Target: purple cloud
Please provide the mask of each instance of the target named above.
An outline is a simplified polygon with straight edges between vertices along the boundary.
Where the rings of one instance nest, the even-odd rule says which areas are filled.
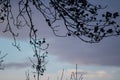
[[[120,68],[120,41],[119,43],[120,37],[116,38],[116,37],[111,38],[113,39],[106,39],[100,42],[101,43],[94,44],[90,44],[86,43],[76,40],[76,41],[71,38],[69,41],[69,38],[59,39],[61,40],[55,40],[59,42],[52,42],[54,41],[50,42],[55,45],[51,45],[51,50],[52,54],[56,55],[58,56],[60,61],[66,62],[74,64],[85,65],[92,65],[109,66],[119,66]]]

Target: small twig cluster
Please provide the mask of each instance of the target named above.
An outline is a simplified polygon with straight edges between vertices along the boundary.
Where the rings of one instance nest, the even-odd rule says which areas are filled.
[[[7,54],[3,55],[1,54],[1,50],[0,52],[0,70],[3,70],[4,69],[4,65],[3,67],[2,64],[4,60],[3,60],[5,56],[6,58]]]
[[[75,70],[77,71],[71,72],[70,79],[68,80],[83,80],[83,75],[85,74],[82,72],[78,73],[77,64],[76,65],[76,69]],[[64,78],[65,74],[64,76],[64,68],[60,77],[60,80],[64,80],[63,76]],[[59,80],[59,78],[56,79]],[[67,80],[67,79],[66,78],[66,80]]]
[[[29,70],[25,72],[26,78],[26,80],[30,80],[30,77]]]
[[[78,71],[77,67],[77,63],[76,65],[76,72],[72,72],[71,75],[71,76],[70,80],[83,80],[83,77],[84,73],[82,73],[78,74],[78,73],[77,69]],[[77,75],[81,75],[79,76]]]

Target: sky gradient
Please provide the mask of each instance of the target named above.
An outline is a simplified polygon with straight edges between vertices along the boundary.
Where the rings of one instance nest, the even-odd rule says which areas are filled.
[[[47,70],[42,78],[42,80],[47,80],[49,76],[49,80],[60,80],[61,74],[63,69],[65,70],[63,78],[65,79],[63,80],[69,80],[70,78],[71,73],[75,71],[75,65],[78,64],[78,73],[84,72],[83,80],[119,80],[120,78],[119,73],[120,75],[120,37],[112,37],[103,39],[100,43],[91,44],[80,41],[79,39],[75,37],[71,37],[63,38],[54,36],[54,35],[44,20],[42,16],[39,18],[36,17],[40,14],[33,13],[37,16],[34,16],[34,21],[39,24],[36,24],[36,26],[41,26],[39,27],[35,27],[39,29],[39,37],[42,38],[46,38],[47,43],[51,44],[50,45],[48,49],[48,56],[47,61],[48,59],[48,65],[47,63],[46,68]],[[0,52],[1,50],[4,55],[4,53],[8,53],[8,54],[5,58],[4,62],[5,68],[5,70],[1,71],[0,72],[0,80],[24,80],[26,79],[25,72],[29,70],[30,74],[31,80],[33,79],[33,70],[31,67],[31,63],[28,58],[33,56],[33,50],[32,48],[27,41],[28,41],[28,39],[27,35],[28,31],[27,28],[24,28],[20,30],[20,36],[18,42],[20,43],[21,47],[21,52],[11,45],[13,41],[13,40],[8,33],[3,34],[2,31],[5,28],[1,27],[0,28]],[[97,4],[99,3],[103,5],[109,4],[107,9],[111,11],[119,11],[120,13],[120,0],[99,0],[95,2],[94,0],[90,0],[91,2]],[[120,22],[120,19],[117,21]]]

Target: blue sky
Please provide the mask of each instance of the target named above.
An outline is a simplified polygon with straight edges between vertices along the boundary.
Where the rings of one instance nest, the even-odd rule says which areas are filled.
[[[47,70],[42,78],[43,80],[47,80],[48,76],[50,79],[51,80],[57,80],[57,78],[61,79],[60,78],[62,70],[63,68],[65,71],[64,76],[64,80],[70,78],[70,74],[75,71],[75,64],[78,64],[78,70],[79,72],[83,72],[85,73],[84,78],[83,80],[119,80],[120,78],[119,73],[120,75],[120,37],[112,37],[104,39],[99,43],[91,44],[85,43],[74,37],[62,38],[54,36],[52,32],[44,20],[42,16],[38,19],[37,16],[40,15],[35,13],[34,20],[37,23],[36,26],[40,26],[39,33],[40,36],[38,37],[42,38],[45,37],[47,42],[50,44],[48,51],[49,52],[47,60],[48,60],[48,64],[46,66]],[[25,80],[25,71],[28,71],[29,69],[31,76],[32,79],[33,77],[33,75],[30,61],[29,61],[28,57],[32,57],[33,55],[33,51],[31,47],[27,41],[28,41],[27,37],[27,30],[28,29],[24,28],[19,32],[21,33],[20,37],[18,41],[20,43],[21,47],[21,52],[11,45],[13,41],[11,37],[9,37],[8,33],[4,33],[6,34],[1,33],[2,27],[0,27],[0,50],[1,50],[3,54],[8,53],[8,54],[5,58],[4,62],[5,68],[5,70],[1,71],[0,72],[0,80]],[[94,3],[100,3],[104,5],[108,4],[108,10],[113,11],[119,11],[120,7],[120,1],[116,0],[99,0],[96,2],[93,0],[89,0],[92,1]],[[120,18],[119,20],[118,23],[120,20]]]

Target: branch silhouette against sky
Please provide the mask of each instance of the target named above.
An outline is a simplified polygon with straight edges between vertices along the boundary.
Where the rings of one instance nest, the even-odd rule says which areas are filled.
[[[2,65],[4,61],[4,58],[8,55],[6,54],[3,55],[0,50],[0,70],[3,70],[4,69],[4,65]]]
[[[16,79],[12,80],[23,79],[22,73],[27,68],[31,69],[30,65],[32,65],[34,75],[35,80],[39,80],[44,73],[48,78],[48,75],[56,76],[57,72],[62,68],[68,69],[72,69],[72,65],[77,63],[80,67],[77,68],[90,73],[88,76],[90,80],[96,79],[115,80],[113,79],[119,80],[120,66],[120,53],[119,55],[120,49],[120,41],[119,43],[120,35],[120,22],[119,24],[120,18],[119,13],[120,13],[119,9],[120,9],[119,5],[120,1],[98,0],[97,1],[91,0],[0,0],[0,40],[1,48],[0,50],[9,53],[6,65],[6,71],[0,73],[0,79],[5,80],[9,80],[12,74]],[[4,60],[4,56],[0,55],[0,67]],[[14,73],[20,72],[20,76],[14,76]],[[9,44],[11,41],[13,46],[11,47]],[[48,51],[50,53],[48,57],[47,55]],[[29,56],[28,60],[25,56]],[[17,48],[18,52],[13,47]],[[15,54],[17,53],[22,53],[24,54]],[[49,63],[46,62],[48,58]],[[13,70],[13,73],[10,71]],[[27,62],[23,62],[27,60]],[[46,67],[48,68],[46,71]],[[52,80],[56,80],[55,78]],[[93,43],[95,44],[88,44]]]
[[[19,0],[17,4],[14,6],[18,6],[18,8],[14,14],[14,9],[12,3],[14,3],[10,0],[1,0],[0,3],[1,8],[0,15],[0,23],[6,25],[6,27],[3,32],[10,32],[14,40],[15,41],[13,45],[17,47],[20,51],[19,47],[19,43],[18,45],[15,38],[19,36],[19,32],[16,32],[13,30],[18,29],[18,30],[24,27],[28,27],[29,29],[29,36],[31,41],[31,39],[33,34],[39,30],[34,28],[36,23],[33,21],[33,17],[35,16],[32,16],[34,11],[36,11],[33,9],[35,9],[43,16],[48,24],[52,30],[55,35],[61,37],[73,36],[77,37],[81,40],[85,42],[92,43],[96,43],[100,42],[103,38],[107,37],[120,35],[120,30],[119,25],[117,21],[118,16],[119,18],[119,14],[116,10],[116,12],[106,11],[104,10],[109,6],[105,5],[104,6],[99,4],[97,6],[95,3],[95,5],[86,0],[85,1],[81,0],[50,0],[46,1],[42,0]],[[64,26],[64,28],[60,30],[66,31],[66,33],[62,35],[58,34],[57,32],[59,31],[59,27],[62,27],[60,26]],[[40,25],[39,27],[41,27]]]

